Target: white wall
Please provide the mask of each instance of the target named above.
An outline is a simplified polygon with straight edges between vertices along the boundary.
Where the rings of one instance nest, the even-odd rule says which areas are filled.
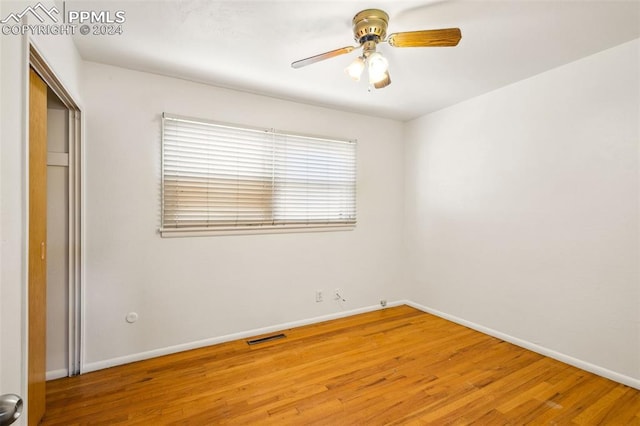
[[[86,102],[86,224],[85,363],[88,370],[154,354],[169,348],[245,331],[377,305],[382,297],[393,300],[405,295],[398,283],[402,231],[403,144],[401,123],[300,104],[94,63],[86,63],[83,96]],[[160,218],[160,136],[162,112],[299,132],[358,139],[358,225],[354,231],[184,238],[162,238],[157,234]],[[347,301],[339,304],[328,297],[335,287],[341,288]],[[124,317],[133,310],[141,319],[129,325]],[[325,302],[315,303],[315,289],[325,290]]]
[[[640,385],[639,164],[639,44],[636,40],[407,123],[405,154],[405,190],[408,298],[423,306],[537,347],[629,383]]]

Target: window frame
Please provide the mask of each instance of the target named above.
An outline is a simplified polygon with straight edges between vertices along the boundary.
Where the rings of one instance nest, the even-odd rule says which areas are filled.
[[[162,237],[184,237],[230,235],[245,235],[271,233],[314,232],[349,231],[355,229],[357,221],[357,140],[322,136],[265,128],[249,126],[238,124],[184,116],[163,112],[161,122],[161,196],[160,225],[159,232]],[[281,224],[267,224],[263,223],[232,225],[221,225],[197,227],[170,227],[165,224],[165,120],[184,121],[199,124],[219,126],[235,129],[266,133],[271,134],[275,137],[281,136],[349,144],[353,146],[353,196],[352,200],[353,206],[353,221],[344,222],[306,223],[299,221]],[[277,220],[273,217],[276,189],[275,185],[271,190],[271,208],[272,220]],[[275,159],[271,165],[272,171],[276,168]]]

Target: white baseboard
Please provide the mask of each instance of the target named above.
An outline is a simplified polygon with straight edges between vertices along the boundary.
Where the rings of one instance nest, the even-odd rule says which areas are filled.
[[[549,357],[584,370],[640,390],[640,380],[573,357],[536,344],[498,331],[463,319],[416,303],[409,301],[405,301],[407,305],[442,318],[508,342],[532,351]]]
[[[68,377],[68,370],[66,369],[56,369],[58,370],[47,371],[45,376],[46,380],[47,381]]]
[[[379,305],[365,307],[276,325],[221,336],[129,355],[85,364],[81,368],[81,374],[129,363],[213,345],[302,326],[345,317],[381,309]],[[550,349],[545,347],[466,320],[408,300],[399,300],[387,303],[387,307],[406,305],[478,331],[535,352],[634,388],[640,389],[640,380],[633,378]],[[58,370],[47,373],[47,380],[68,376],[66,370]]]
[[[244,331],[182,344],[124,356],[95,362],[87,363],[81,366],[81,374],[129,363],[157,357],[213,345],[283,330],[340,318],[346,317],[358,314],[382,309],[381,305],[375,305],[356,309],[334,313],[317,317],[279,324],[267,327]],[[409,304],[405,301],[388,302],[387,307],[399,306],[405,304]]]

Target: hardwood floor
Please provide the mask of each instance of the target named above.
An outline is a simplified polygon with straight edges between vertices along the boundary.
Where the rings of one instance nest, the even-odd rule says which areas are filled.
[[[43,425],[114,424],[140,425],[167,424],[207,425],[218,424],[303,424],[332,425],[425,424],[477,424],[640,425],[640,391],[614,382],[406,306],[402,306],[284,331],[286,338],[253,346],[237,341],[117,367],[47,383],[47,410]]]

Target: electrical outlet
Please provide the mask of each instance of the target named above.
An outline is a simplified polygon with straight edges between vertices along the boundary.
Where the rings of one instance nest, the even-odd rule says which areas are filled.
[[[380,304],[382,307],[386,307],[387,305],[387,301],[386,299],[382,299],[380,300]]]
[[[323,300],[323,294],[322,290],[317,290],[315,296],[316,303],[317,302],[322,302]]]

